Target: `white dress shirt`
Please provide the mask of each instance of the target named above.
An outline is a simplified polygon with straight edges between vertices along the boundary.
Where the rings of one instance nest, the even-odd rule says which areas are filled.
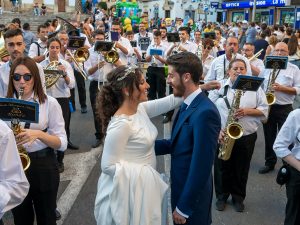
[[[258,69],[260,70],[260,72],[264,70],[265,68],[264,62],[260,59],[256,58],[257,59],[254,59],[249,63]]]
[[[218,80],[219,81],[225,79],[227,80],[227,77],[226,72],[227,72],[230,61],[227,59],[226,54],[224,54],[214,59],[208,71],[206,77],[205,75],[205,80],[206,82],[214,80]],[[248,59],[240,54],[236,54],[236,58],[238,59],[242,59],[246,62],[247,70],[247,74],[252,76],[251,67]]]
[[[179,45],[180,46],[181,46],[186,49],[186,51],[190,52],[194,54],[196,54],[197,48],[198,47],[197,44],[188,40],[184,42],[180,42]],[[174,45],[175,44],[171,44],[167,50],[168,53],[169,51]]]
[[[276,79],[275,82],[288,87],[293,87],[296,91],[297,95],[299,95],[300,93],[300,71],[298,67],[288,62],[286,70],[280,70],[280,71]],[[292,104],[293,104],[295,97],[295,95],[291,95],[283,92],[275,91],[276,100],[275,104],[283,105]],[[264,69],[259,75],[259,77],[261,77],[265,78],[263,85],[264,90],[266,91],[272,70],[268,69]],[[275,76],[277,75],[276,71]]]
[[[126,55],[119,49],[117,49],[118,55],[119,53],[119,58],[123,65],[127,65],[128,63],[128,57],[132,57],[131,56],[134,51],[131,45],[129,40],[126,38],[120,36],[119,40],[118,41],[122,46],[128,50],[128,54]]]
[[[291,154],[297,159],[300,160],[300,109],[296,109],[289,114],[285,122],[281,128],[278,134],[274,143],[273,148],[277,156],[278,157],[283,158]],[[289,145],[293,143],[294,145],[291,151],[288,149]]]
[[[204,62],[202,62],[203,70],[203,77],[205,77],[209,70],[211,64],[214,59],[215,58],[211,55],[208,55]]]
[[[0,67],[0,97],[6,97],[7,95],[8,85],[9,81],[10,67],[10,61],[8,61]],[[37,63],[36,64],[39,70],[40,77],[45,94],[46,93],[45,80],[44,72],[42,66]]]
[[[165,46],[161,43],[159,44],[161,45],[157,45],[153,44],[149,45],[149,46],[146,52],[146,57],[150,56],[150,49],[158,49],[162,50],[162,55],[160,57],[164,58],[166,54],[167,47]],[[150,67],[152,63],[158,64],[157,65],[157,67],[164,67],[164,63],[163,63],[157,59],[154,58],[154,56],[151,57],[151,62],[149,62]]]
[[[37,43],[40,45],[39,50],[40,48],[40,53],[38,56],[38,45],[36,43],[32,43],[30,46],[30,48],[28,54],[29,57],[34,58],[34,57],[44,55],[44,54],[47,49],[47,43],[43,42],[39,39],[38,39]]]
[[[153,34],[149,32],[145,32],[145,34],[144,35],[140,33],[138,33],[134,34],[134,40],[137,41],[137,45],[139,45],[139,38],[144,37],[149,37],[150,39],[150,44],[152,42],[153,38]]]
[[[62,114],[61,106],[59,104],[56,99],[48,95],[47,94],[47,98],[43,104],[39,104],[39,123],[31,123],[29,129],[38,130],[47,130],[46,132],[51,135],[55,135],[60,139],[61,145],[57,150],[61,151],[65,151],[67,147],[67,139],[64,120]],[[48,147],[47,145],[38,139],[37,139],[30,145],[27,143],[23,145],[28,153],[35,152],[43,149]],[[29,99],[22,99],[30,102],[35,102],[39,103],[35,97],[33,93]],[[21,127],[24,128],[25,126],[25,122],[20,122]],[[8,126],[11,126],[10,122],[7,122]]]
[[[105,82],[106,80],[106,75],[114,68],[113,64],[105,62],[105,65],[101,68],[91,75],[90,74],[87,79],[101,82]],[[89,49],[90,56],[88,60],[85,63],[85,70],[88,75],[88,70],[98,64],[99,62],[104,61],[104,58],[102,54],[98,54],[100,53],[94,51],[94,47],[93,47]]]
[[[240,100],[240,108],[248,108],[260,110],[264,115],[259,117],[251,116],[244,116],[237,121],[242,125],[244,131],[243,136],[251,134],[257,131],[259,124],[261,124],[261,120],[266,119],[268,111],[268,107],[265,94],[261,87],[256,92],[252,91],[248,91],[244,92]],[[231,107],[235,92],[235,90],[231,88],[233,84],[230,79],[220,81],[221,87],[218,91],[217,89],[210,91],[209,96],[212,102],[214,102],[219,112],[221,117],[221,121],[222,129],[224,129],[227,121],[229,110],[223,98],[224,92],[224,87],[228,85],[227,99]]]
[[[4,213],[20,204],[27,195],[29,188],[29,184],[23,170],[22,164],[18,152],[16,144],[14,135],[11,129],[0,119],[0,180],[0,220]]]
[[[75,79],[73,70],[69,62],[60,58],[59,57],[59,62],[65,67],[67,76],[68,76],[70,80],[69,84],[68,85],[63,77],[60,77],[56,83],[51,87],[47,89],[47,94],[55,98],[67,98],[71,96],[70,93],[70,89],[74,88],[75,86]],[[41,66],[45,68],[50,62],[48,56],[45,60],[40,63]]]

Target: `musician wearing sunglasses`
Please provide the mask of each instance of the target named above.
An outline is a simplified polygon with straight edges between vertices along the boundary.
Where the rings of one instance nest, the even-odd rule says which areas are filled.
[[[47,89],[47,94],[53,97],[57,100],[61,107],[63,113],[63,117],[65,122],[65,129],[67,134],[68,142],[68,147],[75,147],[70,141],[70,130],[69,128],[71,116],[70,108],[69,107],[70,89],[75,87],[75,80],[73,70],[71,66],[67,61],[62,59],[59,57],[61,49],[61,43],[58,38],[50,38],[48,42],[47,46],[49,50],[49,56],[43,61],[40,64],[45,68],[51,63],[55,62],[58,64],[56,70],[61,71],[61,76],[55,84]],[[57,151],[57,158],[58,158],[60,173],[64,170],[63,158],[64,158],[64,151]],[[72,149],[79,149],[76,145],[75,148],[69,148]]]
[[[24,91],[21,98],[27,101],[39,103],[39,119],[38,123],[20,123],[21,127],[21,132],[16,136],[17,144],[22,145],[26,150],[31,161],[30,167],[26,170],[26,175],[30,185],[29,193],[21,204],[12,210],[14,218],[14,225],[27,225],[34,224],[34,216],[36,216],[36,225],[56,225],[55,209],[56,207],[56,200],[59,182],[59,175],[57,161],[55,155],[54,150],[64,151],[67,147],[67,140],[61,108],[56,99],[44,93],[41,82],[38,69],[34,60],[28,57],[18,57],[12,64],[10,73],[7,98],[19,98],[20,89],[23,87]]]
[[[258,76],[260,73],[260,72],[264,70],[265,68],[264,64],[262,60],[254,56],[255,48],[255,46],[251,43],[245,43],[242,49],[242,53],[248,60],[249,58],[252,73],[254,76]]]
[[[214,44],[213,40],[207,38],[203,40],[202,43],[203,50],[202,51],[202,58],[203,72],[201,80],[203,80],[207,73],[214,58],[211,54],[214,46]]]
[[[6,96],[8,87],[10,70],[12,62],[17,58],[25,56],[24,55],[25,45],[22,31],[19,29],[12,29],[14,30],[9,30],[5,32],[4,37],[5,43],[5,47],[7,50],[10,56],[10,61],[7,62],[0,67],[0,97],[4,97]],[[36,64],[38,68],[39,72],[39,75],[41,79],[43,89],[46,91],[45,84],[45,79],[43,69],[39,64]]]

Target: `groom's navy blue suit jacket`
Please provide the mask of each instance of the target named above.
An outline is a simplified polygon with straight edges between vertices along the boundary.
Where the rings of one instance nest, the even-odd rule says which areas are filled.
[[[171,154],[171,199],[173,211],[177,206],[180,211],[189,216],[188,224],[195,225],[206,225],[211,224],[211,206],[213,190],[212,179],[212,168],[215,152],[217,148],[217,143],[218,137],[221,127],[221,122],[219,112],[213,103],[212,103],[203,92],[196,97],[180,117],[176,116],[173,126],[170,140],[157,140],[155,144],[155,151],[157,155]]]

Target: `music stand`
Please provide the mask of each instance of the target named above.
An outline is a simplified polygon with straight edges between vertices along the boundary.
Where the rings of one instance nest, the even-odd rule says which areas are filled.
[[[216,39],[216,35],[215,32],[205,32],[204,34],[204,38],[206,38],[214,40]]]
[[[97,52],[106,52],[111,50],[114,44],[113,42],[103,41],[96,41],[94,47],[94,51]]]
[[[0,118],[5,121],[11,121],[16,118],[19,122],[38,123],[39,121],[39,104],[35,102],[32,102],[21,100],[10,98],[0,98]]]
[[[170,42],[174,42],[172,43],[176,42],[180,42],[179,34],[177,32],[175,33],[167,33],[167,41]]]
[[[76,49],[80,48],[84,46],[85,40],[86,38],[84,37],[70,36],[69,39],[67,46],[67,49]]]
[[[143,51],[147,51],[147,49],[149,46],[151,42],[151,41],[149,37],[140,37],[138,40],[139,45],[141,50]]]
[[[268,69],[286,69],[287,67],[288,57],[286,56],[267,56],[265,62],[265,68]]]
[[[252,91],[256,92],[263,82],[264,80],[264,78],[254,76],[240,75],[239,75],[234,83],[232,87],[232,89],[236,89],[246,91]]]

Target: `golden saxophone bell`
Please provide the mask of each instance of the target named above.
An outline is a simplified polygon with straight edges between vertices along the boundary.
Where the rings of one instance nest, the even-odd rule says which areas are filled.
[[[238,123],[235,122],[230,124],[227,127],[227,133],[229,137],[233,139],[237,139],[241,138],[243,134],[243,130],[242,126]]]
[[[270,92],[267,92],[269,93],[266,93],[266,97],[268,105],[273,105],[276,101],[276,97],[274,93]]]

